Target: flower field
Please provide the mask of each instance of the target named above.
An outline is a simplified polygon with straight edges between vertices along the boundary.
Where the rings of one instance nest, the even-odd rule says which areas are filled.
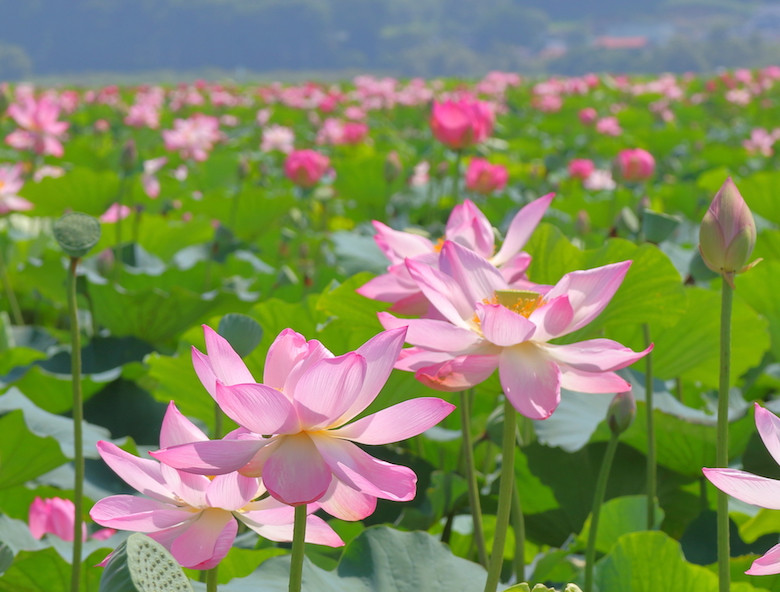
[[[395,592],[414,590],[615,592],[653,590],[780,592],[780,209],[780,66],[702,76],[633,77],[602,75],[534,80],[495,71],[477,82],[359,77],[350,83],[240,86],[199,81],[175,87],[38,88],[23,84],[0,87],[0,484],[0,590],[9,592],[298,591]]]

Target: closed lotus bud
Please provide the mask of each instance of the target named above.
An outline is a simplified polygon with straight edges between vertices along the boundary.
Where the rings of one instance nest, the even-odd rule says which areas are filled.
[[[760,259],[748,264],[756,242],[756,229],[754,220],[751,212],[730,176],[717,193],[703,219],[700,229],[700,239],[699,248],[702,258],[709,269],[720,274],[733,286],[734,275],[746,271],[760,261]]]
[[[385,179],[388,184],[392,184],[400,175],[403,168],[398,153],[395,151],[391,151],[386,158],[384,165],[384,173]]]
[[[122,169],[125,174],[131,174],[135,168],[138,158],[137,148],[134,139],[129,139],[124,146],[121,155],[121,162],[120,162]]]
[[[613,434],[619,435],[626,431],[632,424],[636,413],[636,404],[631,392],[623,392],[616,395],[613,399],[608,409],[607,418],[608,425]]]

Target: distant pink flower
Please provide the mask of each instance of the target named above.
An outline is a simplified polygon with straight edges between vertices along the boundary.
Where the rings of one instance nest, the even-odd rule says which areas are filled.
[[[502,165],[495,165],[484,159],[478,158],[474,158],[470,160],[465,177],[465,184],[468,189],[484,195],[488,195],[495,191],[499,191],[506,186],[508,179],[508,170]]]
[[[110,130],[110,123],[105,119],[99,119],[95,121],[94,126],[95,131],[100,133],[104,133]]]
[[[285,175],[295,184],[305,188],[310,188],[316,185],[330,167],[330,161],[328,157],[320,153],[310,149],[304,149],[291,152],[285,161],[284,166]]]
[[[563,107],[563,100],[561,96],[557,94],[542,94],[538,95],[534,95],[530,104],[535,108],[543,112],[550,113],[558,112]]]
[[[743,88],[733,88],[735,89],[728,90],[725,94],[725,99],[730,102],[737,105],[742,106],[748,105],[751,102],[752,98],[751,92],[747,89]]]
[[[443,319],[398,319],[387,313],[379,313],[380,322],[387,329],[408,325],[407,341],[413,348],[403,350],[396,368],[415,372],[416,379],[437,390],[460,391],[485,381],[497,368],[503,392],[518,412],[532,419],[544,419],[550,416],[560,402],[560,388],[591,393],[614,393],[630,390],[630,385],[613,372],[636,362],[653,348],[637,353],[609,339],[597,339],[564,345],[555,345],[548,342],[586,326],[606,307],[619,287],[630,265],[630,261],[567,274],[553,287],[538,287],[534,290],[512,290],[498,269],[477,254],[449,240],[442,247],[438,269],[407,258],[407,266],[413,279]]]
[[[430,121],[431,129],[435,138],[448,147],[454,150],[458,150],[482,143],[489,137],[492,132],[495,118],[492,108],[488,103],[464,98],[457,101],[451,100],[440,102],[434,101]]]
[[[430,180],[429,172],[430,170],[430,163],[426,161],[422,161],[414,166],[412,175],[409,180],[409,184],[414,187],[420,187],[428,184]]]
[[[219,130],[219,121],[216,117],[205,115],[201,113],[197,113],[188,119],[175,119],[173,130],[163,130],[162,133],[166,149],[172,151],[178,151],[182,158],[191,158],[197,161],[205,161],[214,145],[224,137]]]
[[[726,468],[702,468],[704,475],[714,486],[731,496],[745,503],[772,510],[780,510],[780,481],[755,475],[741,470]],[[758,432],[765,446],[776,463],[780,463],[780,419],[768,410],[755,403],[755,421]],[[756,559],[745,573],[753,576],[780,574],[780,543],[769,549],[763,556]]]
[[[522,250],[552,201],[554,194],[548,194],[524,206],[511,221],[501,248],[495,253],[495,236],[492,226],[483,213],[469,199],[454,207],[447,222],[444,237],[436,243],[418,234],[395,230],[377,221],[372,222],[377,233],[373,239],[390,262],[387,273],[377,276],[356,291],[367,298],[394,303],[390,311],[408,315],[427,315],[429,307],[429,301],[409,272],[406,261],[410,259],[423,265],[438,267],[438,253],[445,240],[455,242],[489,261],[499,269],[507,282],[516,288],[521,288],[528,284],[524,274],[532,258]]]
[[[143,162],[143,173],[141,177],[141,181],[145,192],[150,198],[155,199],[159,196],[160,190],[160,182],[156,175],[169,160],[164,156],[153,159],[147,160]]]
[[[164,448],[152,454],[163,462],[180,469],[207,475],[222,474],[236,469],[245,475],[262,475],[263,483],[273,498],[289,505],[318,503],[326,511],[344,519],[361,519],[373,512],[376,498],[404,501],[414,499],[416,492],[416,475],[411,469],[375,459],[355,444],[382,445],[413,437],[433,426],[452,412],[454,406],[438,398],[414,398],[350,423],[372,403],[385,383],[398,356],[406,331],[401,329],[380,333],[353,352],[336,357],[316,340],[309,341],[289,328],[282,331],[271,346],[266,359],[263,384],[257,384],[241,359],[224,339],[205,326],[208,356],[193,348],[193,363],[201,381],[226,414],[242,427],[232,438]]]
[[[259,109],[256,115],[256,121],[258,125],[262,127],[266,125],[270,118],[272,113],[269,108]]]
[[[368,134],[369,128],[365,123],[355,122],[344,122],[335,118],[327,118],[318,132],[316,141],[319,144],[342,145],[347,144],[357,144],[363,141]]]
[[[275,124],[269,126],[262,131],[262,141],[259,149],[264,152],[270,152],[276,150],[288,154],[293,151],[295,136],[291,128]]]
[[[599,119],[596,123],[596,131],[602,134],[612,136],[617,136],[622,135],[623,131],[619,124],[618,120],[615,117],[609,116]]]
[[[60,108],[51,98],[43,97],[36,101],[31,95],[20,102],[11,104],[8,108],[7,112],[20,128],[10,133],[6,138],[6,143],[18,150],[31,150],[40,155],[52,155],[60,158],[64,152],[60,140],[70,124],[66,122],[58,121]]]
[[[130,207],[125,205],[120,206],[119,204],[115,202],[110,206],[106,212],[99,217],[100,221],[104,223],[116,223],[118,220],[127,218],[131,213],[132,211]]]
[[[597,111],[593,107],[588,107],[580,110],[578,114],[579,119],[582,124],[588,126],[593,125],[598,117]]]
[[[773,146],[780,137],[780,128],[776,128],[772,133],[763,128],[754,128],[751,132],[750,138],[743,141],[743,147],[751,154],[757,153],[768,157],[774,154]]]
[[[573,178],[577,178],[583,180],[587,179],[595,170],[595,165],[592,160],[586,159],[573,159],[568,166],[569,175]]]
[[[358,121],[363,121],[366,117],[366,112],[359,107],[353,105],[346,108],[344,112],[346,118],[351,120]]]
[[[108,466],[127,483],[145,496],[117,495],[102,499],[94,505],[89,514],[96,523],[118,529],[143,532],[163,545],[182,566],[194,569],[211,569],[223,559],[232,545],[238,529],[237,519],[268,540],[287,542],[292,541],[294,509],[271,498],[253,501],[265,492],[258,479],[233,473],[219,475],[213,478],[185,473],[148,459],[142,459],[125,452],[110,442],[100,441],[97,445],[99,453]],[[206,435],[182,415],[171,401],[164,418],[160,436],[160,446],[165,447],[208,441]],[[323,520],[311,515],[307,518],[306,541],[336,547],[344,542]]]
[[[583,182],[583,188],[594,191],[610,190],[614,190],[617,186],[612,176],[612,173],[608,170],[600,170],[596,169]]]
[[[151,129],[158,129],[160,122],[160,106],[142,101],[129,107],[128,114],[124,119],[124,124],[134,127],[147,127]]]
[[[633,149],[625,149],[620,151],[616,159],[616,166],[621,178],[627,181],[641,181],[650,179],[654,175],[655,169],[655,159],[650,153],[643,149],[639,148]]]
[[[0,214],[6,214],[12,211],[27,211],[34,207],[32,203],[18,195],[24,184],[23,175],[23,168],[21,164],[13,165],[0,165]]]
[[[40,539],[46,534],[52,534],[65,541],[72,542],[74,538],[74,532],[75,510],[74,503],[70,500],[57,497],[44,499],[36,496],[29,509],[28,526],[33,537]],[[93,539],[104,540],[111,537],[117,531],[113,529],[101,529],[91,535]],[[82,540],[86,541],[88,536],[86,523],[82,523]]]
[[[62,177],[65,173],[65,169],[61,167],[48,165],[44,165],[39,168],[33,173],[33,178],[34,182],[38,183],[45,178],[49,177],[52,178],[58,178]]]

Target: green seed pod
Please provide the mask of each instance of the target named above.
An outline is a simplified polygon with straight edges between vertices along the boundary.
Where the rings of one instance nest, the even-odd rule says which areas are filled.
[[[86,255],[98,242],[101,236],[101,227],[98,219],[90,215],[78,212],[72,212],[62,215],[53,225],[53,234],[63,251],[72,258],[80,258]]]
[[[171,554],[159,543],[142,533],[133,533],[115,550],[107,564],[101,577],[99,592],[193,592],[189,580]]]

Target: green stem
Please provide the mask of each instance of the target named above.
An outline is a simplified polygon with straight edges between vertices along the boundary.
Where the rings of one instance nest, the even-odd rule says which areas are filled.
[[[462,441],[462,447],[468,487],[468,494],[473,523],[473,537],[477,547],[480,564],[487,568],[488,562],[485,543],[481,507],[478,490],[471,432],[471,411],[469,391],[460,391],[460,398]]]
[[[718,403],[716,464],[717,468],[728,468],[728,425],[731,343],[731,325],[733,290],[729,283],[723,278],[722,287],[721,320],[720,333],[720,374]],[[720,592],[728,592],[730,588],[730,578],[729,559],[730,555],[729,536],[728,494],[718,490],[717,503],[717,527],[719,588]]]
[[[0,272],[5,290],[9,301],[9,307],[14,324],[20,326],[24,325],[24,322],[22,314],[12,286],[5,259],[2,246],[0,244]]]
[[[294,521],[294,526],[290,572],[289,592],[301,592],[304,554],[304,547],[307,515],[306,504],[295,506]]]
[[[218,582],[217,576],[218,572],[218,565],[213,568],[206,571],[206,580],[207,592],[217,592]]]
[[[242,181],[232,200],[229,221],[229,227],[234,234],[236,234],[235,226],[238,212],[239,201],[243,188],[243,183]]]
[[[645,377],[646,411],[647,422],[646,426],[647,440],[647,530],[653,530],[655,521],[655,501],[657,493],[657,470],[654,422],[653,389],[653,374],[652,351],[645,356],[646,366]],[[651,341],[649,325],[643,324],[645,346],[649,347]]]
[[[502,465],[499,489],[499,495],[493,546],[484,592],[496,592],[499,583],[503,562],[503,556],[512,503],[512,492],[515,479],[514,460],[514,455],[516,439],[516,411],[507,398],[504,404],[504,414],[502,448]]]
[[[519,491],[517,486],[514,486],[513,493],[511,516],[512,524],[515,536],[515,549],[514,564],[516,579],[517,583],[525,581],[525,527]]]
[[[453,185],[453,196],[455,204],[460,203],[459,199],[460,171],[460,167],[462,155],[462,150],[456,150],[456,155],[454,172],[452,181]]]
[[[120,186],[117,197],[117,214],[118,216],[115,229],[116,233],[116,250],[118,254],[122,240],[122,219],[121,212],[127,176],[122,172],[120,180]]]
[[[596,554],[596,543],[598,528],[599,517],[605,494],[611,468],[619,439],[619,435],[612,433],[607,449],[603,458],[594,496],[590,527],[588,538],[586,554],[585,577],[583,592],[592,592],[594,566]]]
[[[68,278],[68,302],[71,330],[71,364],[73,399],[74,459],[75,476],[74,489],[74,527],[72,567],[71,592],[79,592],[80,588],[83,518],[83,492],[84,468],[82,425],[83,419],[83,408],[81,384],[81,354],[80,333],[78,317],[76,283],[77,277],[76,273],[78,262],[78,258],[72,258]]]

